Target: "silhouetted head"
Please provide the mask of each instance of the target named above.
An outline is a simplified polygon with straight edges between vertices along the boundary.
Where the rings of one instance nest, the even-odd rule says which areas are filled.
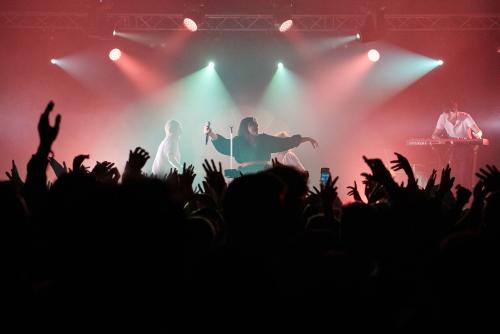
[[[180,123],[177,121],[173,120],[169,120],[165,125],[165,132],[166,136],[172,135],[175,136],[180,136],[182,132],[182,128]]]

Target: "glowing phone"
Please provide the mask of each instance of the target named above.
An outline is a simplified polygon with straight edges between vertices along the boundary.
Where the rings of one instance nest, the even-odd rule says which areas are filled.
[[[320,173],[320,183],[324,185],[326,185],[331,174],[330,173],[330,169],[326,167],[322,167]]]

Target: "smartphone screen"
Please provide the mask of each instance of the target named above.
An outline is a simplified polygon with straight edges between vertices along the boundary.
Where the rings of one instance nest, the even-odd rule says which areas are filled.
[[[325,167],[323,168],[321,168],[320,175],[320,183],[324,185],[326,185],[330,176],[330,169]]]

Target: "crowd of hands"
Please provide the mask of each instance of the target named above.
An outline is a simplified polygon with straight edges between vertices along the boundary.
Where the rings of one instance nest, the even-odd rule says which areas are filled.
[[[71,168],[67,168],[66,161],[61,163],[56,160],[51,150],[52,145],[58,134],[61,120],[61,116],[57,114],[54,127],[50,125],[49,116],[54,107],[52,100],[41,115],[38,125],[38,130],[40,142],[37,154],[47,161],[58,178],[66,173],[79,173],[92,175],[98,182],[117,184],[126,180],[148,175],[141,172],[150,156],[147,151],[139,147],[129,151],[129,157],[122,175],[114,163],[106,161],[97,162],[93,168],[84,165],[84,161],[91,157],[87,154],[80,154],[74,157]],[[364,188],[364,193],[367,203],[374,203],[388,196],[398,196],[402,189],[407,193],[416,194],[420,192],[441,198],[453,189],[455,178],[451,176],[451,169],[449,165],[442,169],[439,184],[436,183],[438,171],[434,169],[428,179],[425,187],[421,190],[408,159],[401,154],[395,153],[396,159],[391,161],[391,170],[396,171],[403,170],[408,178],[407,184],[396,184],[391,173],[380,159],[370,159],[364,156],[362,157],[372,173],[362,173]],[[201,184],[193,188],[193,182],[196,176],[193,165],[188,166],[184,163],[182,170],[172,169],[164,176],[167,184],[174,186],[182,195],[181,199],[187,202],[192,195],[196,193],[209,195],[219,204],[227,187],[227,182],[223,175],[222,164],[218,162],[218,168],[213,160],[209,161],[205,159],[203,166],[205,177]],[[482,200],[489,193],[500,189],[500,173],[495,165],[487,165],[477,172],[478,181],[472,190],[466,188],[459,184],[455,186],[457,202],[465,206],[473,194],[475,199]],[[337,197],[337,189],[336,184],[339,178],[330,176],[326,184],[320,184],[318,188],[314,185],[310,194],[319,196],[326,201],[333,203]],[[21,189],[24,183],[20,176],[16,163],[13,159],[11,170],[4,173],[17,188]],[[358,185],[355,180],[353,186],[349,186],[348,195],[352,197],[354,201],[363,201]],[[274,158],[271,165],[276,166],[281,164]],[[51,187],[51,182],[46,182],[47,188]]]
[[[67,176],[81,176],[92,179],[100,184],[114,187],[146,180],[160,180],[174,194],[170,198],[185,210],[194,199],[201,196],[209,198],[219,212],[235,201],[225,194],[231,192],[231,185],[252,176],[243,175],[230,183],[225,179],[221,162],[205,160],[203,164],[204,177],[201,184],[194,184],[196,175],[194,166],[184,164],[182,170],[172,169],[163,177],[147,175],[142,170],[150,157],[147,151],[139,147],[129,151],[129,156],[122,173],[113,162],[99,161],[91,168],[85,165],[85,160],[90,158],[88,154],[82,154],[75,156],[70,167],[64,162],[57,161],[52,151],[52,146],[58,135],[61,124],[61,116],[57,115],[53,126],[49,119],[55,105],[51,101],[40,117],[38,125],[39,147],[28,163],[26,180],[22,179],[14,160],[11,169],[5,173],[12,187],[25,198],[30,213],[35,215],[37,208],[37,201],[43,201],[60,180]],[[368,168],[367,172],[362,174],[364,190],[355,181],[349,188],[349,195],[354,203],[370,206],[375,206],[381,203],[388,203],[394,207],[402,207],[406,210],[419,210],[422,202],[444,203],[452,199],[449,210],[455,218],[453,228],[460,226],[469,226],[481,221],[481,214],[488,196],[500,190],[500,172],[495,165],[487,165],[476,173],[478,180],[473,189],[468,189],[456,183],[449,165],[443,168],[438,182],[438,170],[433,170],[424,187],[420,187],[408,159],[399,153],[395,153],[395,158],[388,169],[380,159],[363,157]],[[310,187],[304,193],[304,202],[319,203],[326,220],[339,221],[339,216],[337,211],[339,200],[337,183],[340,176],[330,176],[326,183]],[[403,171],[407,177],[407,181],[400,184],[396,183],[390,171]],[[51,167],[58,179],[52,184],[47,181],[47,166]],[[277,160],[273,160],[273,168],[285,168]],[[465,209],[472,197],[473,201],[469,209]],[[303,176],[307,183],[309,176],[306,172]],[[266,237],[264,233],[259,233],[253,236]],[[133,197],[131,204],[137,199]],[[135,234],[134,225],[131,230]],[[258,191],[266,192],[265,188]]]

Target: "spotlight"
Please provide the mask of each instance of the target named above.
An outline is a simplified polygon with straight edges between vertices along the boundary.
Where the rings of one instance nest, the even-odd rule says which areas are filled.
[[[120,59],[121,55],[121,51],[117,48],[113,49],[112,49],[109,54],[109,58],[113,61],[116,61]]]
[[[377,62],[380,58],[380,54],[377,50],[373,49],[371,49],[368,53],[368,59],[373,62]]]
[[[361,36],[358,32],[356,35],[356,39],[359,40],[361,39]]]
[[[215,63],[212,61],[211,60],[208,64],[208,68],[212,70],[213,69],[215,68]]]
[[[56,59],[52,59],[50,60],[51,64],[55,64],[53,65],[57,64],[57,60]]]
[[[282,69],[284,66],[285,65],[281,62],[277,62],[279,63],[277,65],[278,69]]]
[[[438,60],[437,61],[437,65],[440,66],[444,64],[444,61],[440,59]]]
[[[117,31],[115,30],[114,29],[112,35],[115,36],[117,35]]]
[[[205,7],[205,1],[204,0],[200,1],[185,1],[184,3],[183,20],[183,24],[188,31],[194,32],[198,30],[198,26],[201,22],[202,18],[204,17]]]
[[[280,25],[279,30],[281,32],[285,32],[291,29],[293,25],[293,20],[291,19],[289,19],[285,21]]]
[[[189,31],[193,32],[197,31],[198,28],[196,23],[193,19],[189,18],[184,18],[183,23],[183,24]]]
[[[292,28],[293,24],[292,13],[294,5],[294,1],[290,0],[273,0],[272,5],[274,10],[275,24],[280,32],[284,32],[288,31]]]

